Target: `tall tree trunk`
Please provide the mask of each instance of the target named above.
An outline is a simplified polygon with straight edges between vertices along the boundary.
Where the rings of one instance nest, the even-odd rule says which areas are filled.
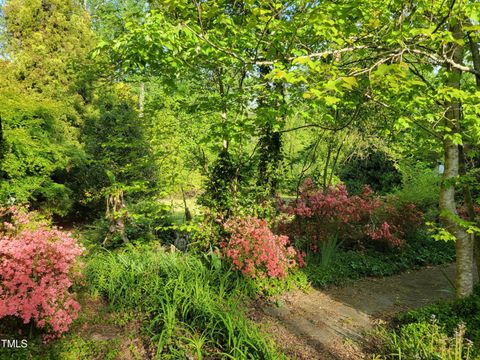
[[[277,190],[278,180],[278,168],[281,164],[282,158],[282,139],[281,132],[273,129],[272,122],[278,119],[268,118],[272,115],[265,112],[257,111],[257,115],[265,116],[264,123],[261,130],[262,132],[259,142],[259,163],[258,165],[259,173],[257,181],[257,185],[261,186],[268,190],[268,195],[274,196]],[[280,100],[277,98],[275,101],[260,99],[258,103],[258,110],[267,109],[274,110],[275,117],[285,118],[285,114],[281,108],[284,101],[284,90],[282,84],[271,84],[268,90],[277,93]],[[260,75],[264,78],[270,73],[271,69],[269,66],[260,66]]]
[[[446,104],[445,119],[445,128],[451,131],[446,131],[444,135],[443,143],[445,170],[443,175],[440,193],[440,217],[447,231],[456,237],[456,289],[457,297],[464,297],[470,295],[473,290],[473,240],[470,234],[465,231],[459,223],[455,198],[455,181],[459,174],[459,146],[453,142],[453,137],[460,132],[460,127],[461,106],[458,100],[454,99]],[[449,88],[459,89],[462,72],[456,68],[450,67],[448,73],[446,84]],[[453,61],[457,63],[461,63],[463,59],[463,47],[456,42],[451,45],[449,50]],[[451,30],[455,39],[462,39],[463,35],[460,24],[456,24]]]
[[[325,165],[323,173],[323,182],[322,186],[323,190],[323,193],[326,194],[328,189],[327,182],[328,171],[329,167],[333,144],[332,144],[334,140],[332,139],[331,139],[327,147],[327,154],[325,162]]]
[[[469,43],[470,49],[472,56],[473,67],[477,72],[480,71],[480,55],[479,44],[476,42],[474,40],[470,34],[468,34]],[[476,84],[478,89],[480,89],[480,74],[475,74],[476,80]]]
[[[477,41],[476,43],[469,33],[468,35],[469,45],[472,56],[473,67],[476,71],[480,71],[480,54],[479,45]],[[476,235],[478,236],[474,236],[474,253],[477,275],[480,280],[480,236]],[[466,199],[466,204],[468,208],[470,220],[473,221],[475,220],[475,213],[472,198],[471,200],[471,193],[469,198]],[[477,90],[480,90],[480,75],[476,73],[476,82]]]
[[[467,182],[462,182],[461,184],[464,201],[464,205],[466,209],[469,221],[476,222],[476,216],[475,212],[474,203],[471,191],[470,186]],[[476,269],[478,277],[480,278],[480,250],[478,242],[480,240],[478,236],[475,236],[475,232],[471,234],[474,250],[473,249],[474,256],[474,268]],[[464,148],[461,144],[459,147],[459,175],[463,176],[467,175],[467,166],[466,159],[464,151]]]

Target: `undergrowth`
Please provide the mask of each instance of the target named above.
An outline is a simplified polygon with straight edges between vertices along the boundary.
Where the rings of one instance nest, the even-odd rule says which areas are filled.
[[[392,329],[381,328],[376,334],[377,342],[381,343],[377,352],[384,354],[380,358],[397,359],[444,359],[448,360],[475,359],[480,359],[480,286],[477,286],[472,295],[466,298],[432,304],[419,309],[413,310],[400,314],[393,321]]]
[[[108,252],[97,254],[89,263],[86,270],[87,281],[92,291],[101,293],[112,307],[119,311],[134,309],[147,313],[149,319],[143,326],[157,348],[157,357],[164,359],[184,358],[188,353],[195,353],[198,358],[205,356],[235,359],[278,359],[282,358],[273,345],[245,316],[242,310],[244,301],[248,292],[246,283],[233,272],[227,270],[214,252],[202,259],[196,256],[176,253],[167,253],[162,250],[149,247],[130,247],[122,251],[114,253]]]
[[[338,250],[329,255],[328,259],[323,258],[321,252],[316,254],[312,253],[308,254],[305,261],[307,265],[302,270],[314,287],[324,287],[328,285],[340,285],[350,280],[356,280],[367,276],[378,277],[390,276],[407,270],[420,268],[429,265],[438,265],[450,263],[455,260],[455,252],[453,244],[436,241],[430,238],[425,234],[406,243],[403,248],[386,252],[369,249],[362,251],[354,251]],[[328,260],[328,266],[324,266],[327,260]]]

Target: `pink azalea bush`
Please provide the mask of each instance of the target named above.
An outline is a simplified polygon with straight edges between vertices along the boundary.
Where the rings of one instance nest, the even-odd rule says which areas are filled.
[[[273,234],[266,221],[252,217],[228,220],[225,224],[225,228],[230,234],[230,238],[220,243],[220,245],[226,257],[230,259],[234,267],[244,275],[254,278],[259,277],[284,278],[290,269],[298,265],[303,265],[303,258],[302,254],[298,254],[292,246],[289,246],[289,241],[287,236]]]
[[[0,226],[0,317],[13,316],[21,318],[25,324],[33,321],[36,327],[46,330],[44,337],[47,340],[57,337],[68,330],[73,321],[78,315],[80,305],[69,291],[75,277],[79,275],[77,264],[78,257],[83,254],[83,248],[79,246],[71,235],[54,227],[50,229],[45,222],[37,221],[30,214],[13,206],[6,209],[0,207],[0,218],[2,222]]]
[[[404,237],[417,230],[422,222],[422,213],[412,204],[397,204],[393,198],[389,199],[376,196],[370,188],[366,185],[361,195],[350,195],[344,185],[329,188],[324,192],[316,188],[312,180],[307,179],[302,186],[298,199],[289,203],[280,202],[280,209],[291,218],[280,223],[278,230],[298,240],[306,241],[311,250],[318,251],[318,244],[334,236],[343,241],[346,246],[362,248],[368,244],[384,247],[401,247],[404,243]]]

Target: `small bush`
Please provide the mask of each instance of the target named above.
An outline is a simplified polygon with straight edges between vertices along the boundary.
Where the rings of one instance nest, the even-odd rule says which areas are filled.
[[[127,209],[129,216],[126,226],[126,231],[128,239],[143,241],[148,241],[161,238],[170,235],[169,229],[172,224],[170,217],[168,205],[162,204],[157,201],[148,201],[144,200],[133,204],[129,204]]]
[[[397,246],[403,245],[405,240],[414,238],[414,237],[422,225],[424,220],[422,212],[418,209],[414,203],[401,201],[395,196],[385,196],[380,201],[380,206],[375,209],[372,219],[373,226],[367,229],[367,233],[371,239],[381,244]]]
[[[435,220],[438,215],[439,190],[441,177],[438,173],[438,171],[430,168],[420,162],[416,162],[413,164],[407,161],[405,161],[400,164],[400,171],[402,175],[402,185],[395,190],[394,194],[401,203],[413,203],[424,213],[426,218],[430,221]]]
[[[460,299],[450,302],[443,302],[425,307],[417,310],[413,310],[399,316],[397,320],[400,324],[407,324],[417,322],[425,322],[434,316],[439,324],[444,327],[448,335],[452,336],[456,328],[459,323],[464,323],[466,327],[466,336],[471,340],[480,348],[480,288],[478,285],[472,295],[464,299]]]
[[[125,212],[125,233],[128,239],[133,242],[146,242],[156,240],[162,240],[164,244],[173,241],[173,232],[171,219],[169,218],[168,206],[157,201],[148,201],[144,200],[131,204],[127,204]],[[116,235],[111,237],[108,241],[104,243],[109,231],[110,222],[104,218],[100,218],[86,231],[85,236],[88,242],[94,245],[102,244],[106,247],[111,248],[122,246],[124,243],[120,236]]]
[[[54,228],[48,228],[46,223],[39,222],[35,223],[32,216],[15,208],[0,209],[2,224],[0,228],[0,318],[8,316],[14,316],[22,319],[25,324],[33,321],[37,327],[46,330],[45,340],[56,337],[67,331],[73,320],[77,317],[80,306],[69,291],[75,275],[75,265],[83,250],[69,234]]]
[[[462,324],[456,327],[456,331],[451,337],[447,336],[443,328],[434,320],[430,322],[424,322],[414,323],[403,326],[395,331],[381,330],[377,333],[377,342],[380,342],[381,351],[384,355],[383,358],[388,359],[410,359],[429,360],[433,359],[452,360],[465,360],[474,359],[472,346],[472,342],[465,338],[465,326]]]
[[[287,274],[289,270],[297,265],[296,257],[297,253],[293,247],[288,245],[288,237],[281,235],[274,235],[268,226],[266,221],[255,218],[246,218],[244,219],[231,219],[225,223],[225,228],[230,234],[230,238],[220,243],[220,245],[226,257],[230,259],[236,269],[242,272],[242,274],[253,278],[258,277],[284,278]]]

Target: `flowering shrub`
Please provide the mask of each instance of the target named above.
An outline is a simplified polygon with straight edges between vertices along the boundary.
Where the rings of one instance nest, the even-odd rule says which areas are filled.
[[[373,240],[382,242],[383,241],[392,246],[402,246],[405,238],[413,235],[423,223],[423,213],[412,203],[406,203],[398,202],[396,197],[386,197],[382,202],[380,207],[376,209],[371,225],[367,228],[367,235]]]
[[[0,217],[2,221],[0,228],[0,318],[7,316],[15,316],[21,318],[25,324],[33,321],[37,327],[46,330],[45,341],[54,338],[67,331],[72,322],[78,315],[80,306],[69,291],[75,274],[74,267],[83,250],[69,234],[56,228],[48,228],[45,222],[36,222],[30,214],[20,211],[15,206],[8,209],[0,208]]]
[[[266,221],[251,217],[243,219],[231,219],[224,224],[225,228],[231,235],[229,239],[220,243],[226,257],[230,259],[236,269],[241,271],[245,276],[256,277],[262,277],[282,278],[286,276],[289,269],[297,265],[297,259],[299,265],[303,264],[303,258],[302,254],[297,254],[294,248],[288,245],[288,236],[279,235],[274,235],[268,226]]]
[[[416,230],[421,223],[422,215],[413,204],[396,204],[393,197],[389,199],[376,197],[367,185],[360,196],[350,196],[344,184],[332,187],[323,192],[316,189],[313,181],[307,180],[303,185],[298,199],[288,204],[281,202],[280,206],[283,211],[290,216],[290,221],[285,221],[279,225],[279,231],[286,233],[298,240],[306,240],[311,250],[317,251],[319,243],[325,241],[334,235],[348,246],[365,247],[366,241],[381,246],[399,247],[404,243],[403,238],[412,231]]]

